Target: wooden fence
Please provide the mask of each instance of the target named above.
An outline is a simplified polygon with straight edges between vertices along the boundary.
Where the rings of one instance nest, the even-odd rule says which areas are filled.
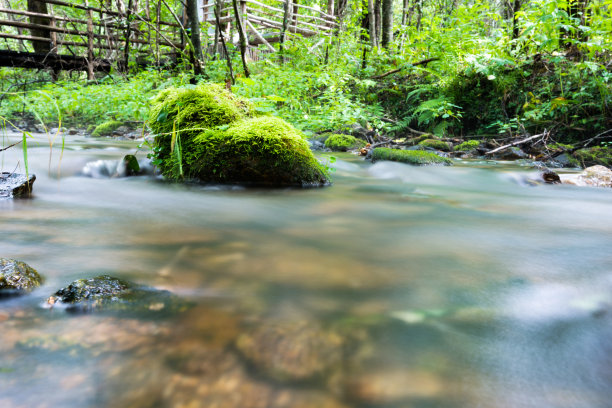
[[[93,78],[94,71],[109,71],[112,62],[126,69],[132,57],[143,63],[161,65],[166,61],[173,60],[183,53],[187,42],[185,28],[189,25],[183,10],[177,10],[165,0],[83,0],[79,3],[57,0],[27,0],[28,6],[25,11],[24,0],[12,3],[22,5],[11,7],[11,0],[0,0],[0,66],[14,66],[30,68],[50,68],[54,70],[71,69],[88,71],[88,78]],[[330,35],[337,26],[335,18],[315,8],[299,4],[294,0],[272,0],[275,6],[265,4],[255,0],[238,0],[241,18],[249,34],[248,45],[251,51],[262,43],[269,53],[277,51],[271,44],[279,41],[283,32],[305,36]],[[215,43],[222,34],[226,42],[239,42],[235,37],[236,14],[233,10],[231,1],[203,0],[201,18],[203,23],[205,43],[215,50],[219,48]],[[214,8],[220,13],[219,26],[214,17]]]
[[[80,4],[56,0],[29,0],[30,6],[28,11],[22,7],[12,9],[9,0],[0,1],[0,66],[16,66],[29,68],[74,69],[87,71],[89,78],[93,78],[93,72],[98,70],[109,71],[111,62],[118,62],[120,66],[127,66],[130,50],[136,51],[137,58],[149,58],[151,63],[161,64],[164,56],[172,56],[184,49],[184,41],[179,23],[161,18],[165,0],[146,0],[140,9],[138,0],[130,0],[128,9],[121,1],[113,2],[106,0],[85,0]]]

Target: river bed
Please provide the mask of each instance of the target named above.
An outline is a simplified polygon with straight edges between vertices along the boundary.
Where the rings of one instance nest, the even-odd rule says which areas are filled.
[[[333,186],[319,189],[247,189],[236,187],[167,184],[152,176],[121,178],[90,178],[79,174],[86,164],[97,160],[117,160],[138,150],[138,142],[68,136],[62,152],[58,139],[51,149],[46,135],[35,135],[28,143],[29,172],[37,175],[32,199],[0,201],[0,256],[23,260],[46,277],[44,284],[27,296],[0,300],[0,407],[383,407],[609,408],[612,374],[612,190],[564,185],[531,186],[523,181],[536,171],[510,163],[457,161],[454,167],[415,167],[386,161],[372,164],[350,154],[335,155]],[[185,312],[162,314],[108,313],[76,314],[41,307],[47,297],[73,280],[107,274],[173,292],[192,305]],[[19,146],[2,154],[2,171],[11,171],[24,160]],[[20,135],[4,135],[5,146]]]

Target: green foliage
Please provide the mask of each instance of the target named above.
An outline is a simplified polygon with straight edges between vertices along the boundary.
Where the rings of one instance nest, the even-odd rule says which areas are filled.
[[[419,146],[427,147],[443,151],[450,151],[452,148],[450,144],[441,140],[437,139],[426,139],[418,143]]]
[[[59,81],[55,83],[38,83],[39,88],[5,94],[5,98],[0,106],[0,115],[12,120],[23,117],[30,118],[35,116],[31,113],[34,109],[39,120],[50,126],[62,122],[67,125],[82,126],[88,124],[97,125],[109,120],[130,121],[144,121],[148,115],[149,107],[149,99],[162,89],[186,82],[186,77],[182,74],[171,77],[168,73],[153,71],[144,71],[132,76],[124,77],[109,75],[95,82],[73,81]]]
[[[332,134],[325,140],[325,146],[333,151],[346,151],[350,149],[355,149],[363,147],[366,143],[364,140],[355,138],[354,136],[342,134]]]
[[[480,145],[480,141],[476,140],[470,140],[463,142],[455,147],[454,150],[457,151],[469,151],[479,147]]]
[[[394,161],[415,165],[432,165],[436,164],[443,165],[452,165],[452,160],[438,155],[434,153],[420,150],[402,150],[386,148],[375,148],[372,153],[372,161],[374,162],[383,160]]]
[[[114,131],[123,125],[123,122],[114,120],[110,120],[103,123],[95,127],[91,134],[95,137],[110,136],[112,133]]]

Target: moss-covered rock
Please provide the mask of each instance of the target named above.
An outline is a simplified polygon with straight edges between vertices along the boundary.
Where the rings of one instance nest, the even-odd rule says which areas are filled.
[[[176,312],[186,310],[189,305],[169,292],[134,284],[130,282],[106,275],[102,275],[93,278],[76,280],[66,287],[59,290],[52,296],[47,299],[47,307],[65,306],[69,311],[83,312],[95,310],[124,310],[134,312]]]
[[[350,135],[340,134],[331,134],[325,141],[325,146],[333,151],[345,151],[353,149],[357,149],[365,146],[366,142],[363,140]]]
[[[37,271],[25,263],[20,261],[4,258],[0,258],[0,297],[14,295],[28,292],[39,286],[43,280]]]
[[[165,177],[174,180],[184,179],[205,182],[275,186],[291,186],[322,185],[329,182],[326,172],[313,156],[303,135],[291,125],[281,119],[273,117],[254,117],[249,102],[235,96],[219,85],[205,84],[191,89],[170,88],[161,92],[154,100],[148,123],[155,134],[154,160]]]
[[[116,130],[120,127],[123,126],[123,122],[114,120],[110,120],[103,123],[97,126],[91,133],[93,137],[109,136]]]
[[[323,167],[317,161],[310,150],[306,141],[298,131],[282,119],[273,117],[260,117],[239,121],[226,130],[211,130],[196,136],[191,152],[185,152],[185,162],[188,168],[188,177],[207,182],[234,183],[280,186],[292,186],[321,185],[329,182]]]
[[[438,155],[434,153],[420,150],[402,150],[386,148],[375,148],[372,153],[372,161],[374,162],[383,160],[394,161],[416,165],[452,165],[452,160]]]
[[[452,146],[448,143],[438,139],[426,139],[418,143],[418,145],[431,148],[438,150],[445,151],[450,151]]]
[[[476,140],[470,140],[463,142],[458,145],[454,147],[454,151],[469,151],[478,148],[480,145],[480,141]]]
[[[612,167],[612,147],[604,146],[595,147],[580,149],[574,152],[570,160],[573,165],[580,166],[584,168],[596,165],[600,165],[608,167]]]

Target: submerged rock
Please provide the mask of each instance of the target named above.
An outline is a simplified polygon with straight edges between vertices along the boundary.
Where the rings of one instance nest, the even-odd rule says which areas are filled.
[[[345,387],[345,393],[352,402],[369,406],[385,406],[399,404],[409,404],[414,401],[425,400],[437,402],[436,398],[440,397],[444,391],[444,384],[443,379],[428,371],[414,371],[401,367],[385,367],[384,369],[370,370],[360,374],[349,374]]]
[[[452,160],[438,155],[436,153],[419,150],[402,150],[386,148],[375,148],[372,152],[372,162],[384,160],[401,162],[416,165],[432,165],[436,164],[445,166],[452,165]]]
[[[112,310],[123,310],[137,312],[172,312],[183,311],[188,307],[187,303],[167,291],[142,286],[123,280],[106,275],[102,275],[94,278],[76,280],[66,287],[59,290],[46,300],[46,307],[51,308],[62,305],[71,311]]]
[[[0,199],[9,198],[23,198],[30,197],[32,193],[32,186],[37,177],[34,174],[26,175],[4,172],[0,174]]]
[[[607,187],[612,187],[612,170],[606,167],[600,165],[596,165],[586,169],[575,178],[565,178],[563,181],[564,184],[570,184],[580,186]]]
[[[26,293],[39,286],[42,282],[42,278],[35,269],[23,262],[11,259],[4,258],[0,258],[0,297],[5,296],[17,295],[22,293]]]
[[[155,163],[166,178],[174,180],[192,180],[204,182],[274,186],[315,186],[329,184],[329,179],[323,166],[319,164],[313,155],[303,134],[282,119],[273,117],[255,117],[248,101],[238,98],[219,85],[204,84],[194,88],[172,88],[164,90],[154,99],[149,118],[149,125],[156,135],[154,145]]]
[[[343,341],[337,333],[323,329],[314,322],[306,321],[302,322],[290,322],[286,324],[268,324],[260,326],[250,332],[241,335],[237,341],[237,348],[241,353],[255,368],[274,380],[281,381],[298,382],[314,380],[321,377],[337,366],[341,362]]]

